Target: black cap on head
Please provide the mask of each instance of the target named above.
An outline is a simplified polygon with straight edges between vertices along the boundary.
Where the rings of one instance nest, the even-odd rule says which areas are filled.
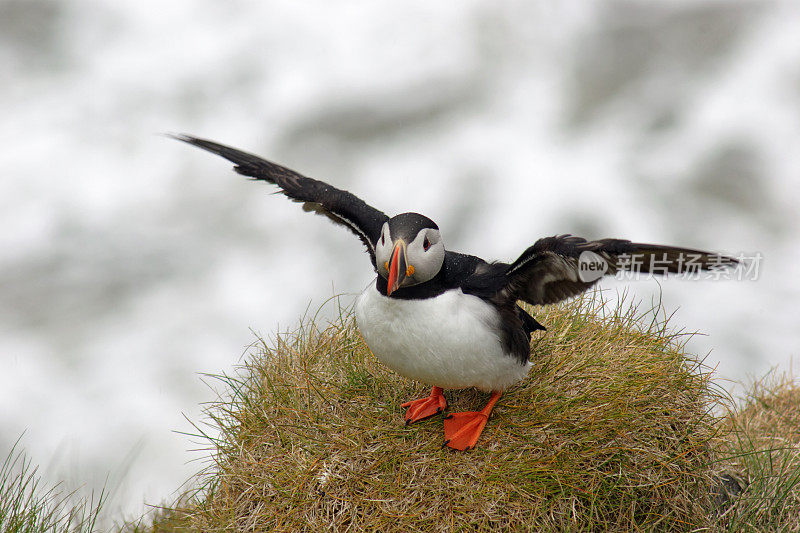
[[[389,220],[390,237],[394,240],[401,238],[408,242],[412,242],[422,228],[439,229],[437,225],[431,220],[423,215],[416,213],[411,212],[399,214],[393,217]]]

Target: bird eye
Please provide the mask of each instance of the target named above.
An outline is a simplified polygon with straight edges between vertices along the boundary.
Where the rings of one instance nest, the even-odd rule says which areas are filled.
[[[385,243],[385,236],[386,235],[382,234],[381,239],[381,245],[384,245]]]
[[[427,237],[425,237],[423,243],[424,252],[425,251],[427,251],[430,247],[431,245]]]

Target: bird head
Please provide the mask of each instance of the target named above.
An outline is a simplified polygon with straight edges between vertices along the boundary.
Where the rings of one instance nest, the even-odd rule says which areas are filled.
[[[378,273],[387,280],[387,295],[391,295],[397,289],[420,284],[433,279],[441,270],[445,255],[445,251],[438,227],[433,221],[422,215],[415,213],[403,213],[392,218],[384,224],[375,248]]]

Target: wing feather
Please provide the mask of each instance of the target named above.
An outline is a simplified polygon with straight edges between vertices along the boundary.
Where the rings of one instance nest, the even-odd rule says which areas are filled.
[[[359,237],[366,247],[375,268],[375,244],[380,236],[381,228],[389,217],[349,192],[336,188],[324,182],[304,176],[292,170],[252,154],[208,140],[181,134],[169,136],[218,155],[234,163],[234,171],[256,180],[261,180],[277,185],[283,194],[292,200],[303,204],[303,210],[327,216],[332,221],[345,227]]]
[[[739,262],[735,259],[722,255],[694,249],[639,243],[618,239],[606,239],[591,241],[570,235],[561,235],[541,239],[529,248],[513,263],[508,265],[504,293],[513,300],[520,299],[532,304],[548,304],[557,302],[583,292],[598,282],[603,275],[612,275],[622,271],[634,271],[653,274],[686,273],[715,270],[733,267]],[[587,257],[605,262],[605,272],[581,273],[581,257],[586,251],[595,254]]]

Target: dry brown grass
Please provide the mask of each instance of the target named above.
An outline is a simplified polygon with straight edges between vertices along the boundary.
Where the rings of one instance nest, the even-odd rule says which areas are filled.
[[[324,330],[307,321],[297,332],[281,336],[248,359],[239,378],[224,377],[231,397],[222,398],[209,412],[222,434],[213,451],[215,463],[202,477],[202,489],[179,520],[165,521],[157,531],[172,528],[211,531],[439,531],[515,529],[574,530],[694,529],[711,523],[709,488],[715,485],[713,468],[719,423],[709,412],[719,401],[699,363],[682,353],[682,336],[667,333],[665,320],[637,318],[636,311],[607,310],[596,297],[532,311],[549,328],[532,342],[534,368],[527,380],[503,395],[476,449],[465,454],[442,448],[443,432],[440,416],[406,428],[398,405],[428,392],[426,386],[401,378],[377,362],[362,340],[348,314]],[[468,390],[447,393],[451,411],[481,407],[487,395]]]
[[[754,385],[741,407],[730,414],[724,421],[727,438],[722,455],[726,457],[730,467],[747,488],[721,518],[720,523],[732,531],[800,531],[800,384],[788,374],[772,373]]]

